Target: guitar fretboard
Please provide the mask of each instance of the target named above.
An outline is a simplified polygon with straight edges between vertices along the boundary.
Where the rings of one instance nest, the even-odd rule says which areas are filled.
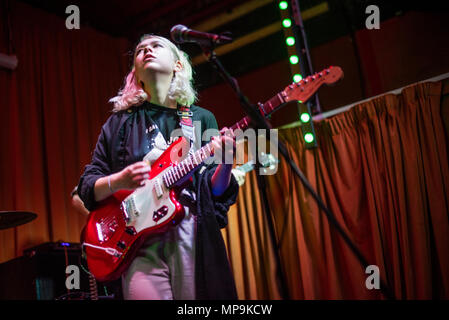
[[[211,141],[209,143],[188,156],[177,165],[172,167],[166,171],[162,177],[164,184],[169,188],[202,165],[205,160],[213,156],[214,152]],[[259,107],[261,112],[265,117],[276,109],[279,106],[285,102],[280,93],[278,94],[260,106]],[[249,127],[250,123],[250,118],[246,116],[231,127],[234,132],[238,129],[243,131]]]
[[[213,148],[212,143],[209,143],[204,146],[198,150],[189,155],[183,160],[178,163],[178,165],[172,167],[165,172],[162,177],[165,186],[169,188],[182,179],[190,173],[192,173],[203,164],[205,160],[213,156]]]

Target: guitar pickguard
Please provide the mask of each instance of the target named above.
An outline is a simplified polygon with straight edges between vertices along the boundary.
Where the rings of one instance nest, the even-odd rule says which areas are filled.
[[[150,180],[146,180],[145,186],[137,189],[122,202],[126,205],[132,202],[132,203],[126,207],[133,208],[127,213],[126,226],[129,227],[134,227],[137,233],[138,233],[148,228],[152,228],[163,223],[172,216],[176,209],[176,206],[171,199],[170,194],[170,190],[163,185],[161,175],[169,168],[167,168]],[[155,213],[159,213],[156,216]]]

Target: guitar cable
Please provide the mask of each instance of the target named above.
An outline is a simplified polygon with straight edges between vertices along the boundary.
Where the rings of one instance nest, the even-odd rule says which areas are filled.
[[[104,247],[94,245],[89,243],[84,242],[83,241],[82,246],[86,246],[100,250],[102,250],[109,254],[110,255],[117,257],[120,257],[122,254],[120,252],[113,248],[109,247],[104,248]]]
[[[96,279],[93,274],[89,271],[87,266],[85,265],[84,265],[83,261],[85,261],[84,252],[84,250],[82,256],[79,256],[79,264],[82,270],[89,276],[90,294],[89,296],[90,300],[99,300],[98,291],[96,280]],[[103,284],[104,294],[105,292],[105,297],[109,297],[109,294],[106,286],[104,285]],[[92,287],[93,289],[93,285],[95,285],[95,290],[93,293]],[[95,284],[91,284],[93,283],[90,281],[95,281]]]

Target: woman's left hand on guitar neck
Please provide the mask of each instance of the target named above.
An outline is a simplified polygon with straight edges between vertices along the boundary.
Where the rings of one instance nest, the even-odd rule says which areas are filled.
[[[228,187],[230,182],[231,176],[231,172],[234,160],[235,141],[234,138],[233,130],[226,127],[220,131],[221,136],[212,138],[212,143],[214,150],[214,157],[219,157],[215,159],[221,159],[213,175],[211,180],[212,188],[212,194],[217,197],[223,194]]]

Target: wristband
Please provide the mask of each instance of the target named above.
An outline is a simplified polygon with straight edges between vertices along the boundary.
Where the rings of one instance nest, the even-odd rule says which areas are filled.
[[[108,186],[111,192],[114,193],[114,191],[111,186],[110,176],[107,177],[108,185]]]

